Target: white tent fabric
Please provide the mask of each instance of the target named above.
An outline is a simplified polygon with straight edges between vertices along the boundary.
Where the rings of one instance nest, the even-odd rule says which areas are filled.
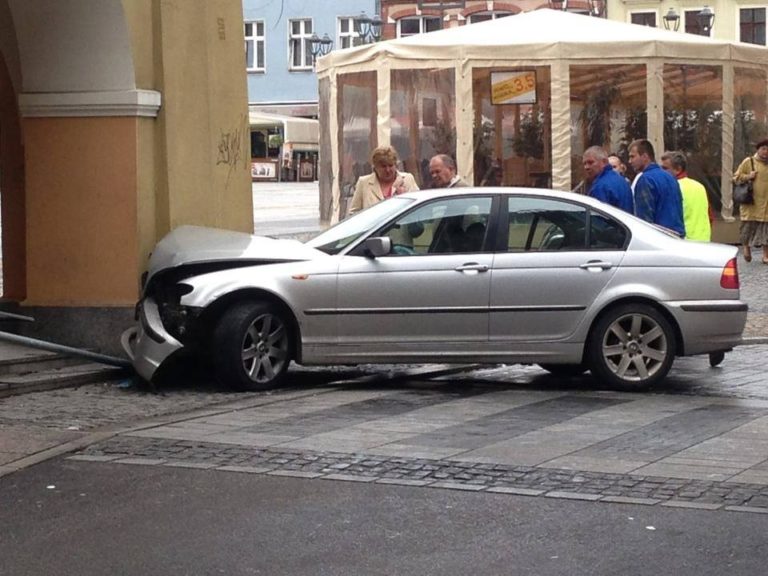
[[[379,145],[390,142],[391,131],[390,98],[390,74],[392,70],[409,69],[450,68],[455,69],[457,160],[460,173],[471,179],[473,167],[473,128],[472,69],[476,67],[507,68],[526,66],[551,66],[552,186],[565,190],[570,186],[571,164],[571,123],[569,69],[570,64],[641,64],[646,66],[647,119],[647,137],[658,147],[663,145],[664,109],[664,64],[714,65],[722,67],[723,92],[722,97],[722,175],[723,217],[729,220],[732,206],[729,174],[733,168],[734,82],[737,66],[768,70],[768,49],[759,46],[715,40],[711,38],[546,9],[540,9],[504,18],[332,52],[317,61],[319,80],[330,80],[330,125],[322,128],[338,135],[337,102],[337,76],[344,74],[375,71],[377,80],[376,126]],[[335,210],[339,205],[338,177],[327,192],[321,180],[321,195],[328,193]],[[339,152],[333,143],[331,150],[320,152],[330,157],[332,174],[339,174]],[[340,216],[336,211],[332,221]]]
[[[684,34],[653,27],[641,26],[547,9],[540,9],[509,17],[348,49],[334,51],[318,60],[317,67],[319,75],[331,68],[366,62],[386,55],[397,59],[418,60],[497,59],[522,59],[528,61],[555,59],[591,59],[662,58],[692,60],[728,60],[768,64],[768,56],[765,48],[747,44],[726,42],[692,34]]]
[[[283,127],[283,132],[284,142],[291,144],[293,149],[308,150],[318,150],[319,124],[318,120],[260,112],[249,111],[249,124],[251,128],[264,128]]]

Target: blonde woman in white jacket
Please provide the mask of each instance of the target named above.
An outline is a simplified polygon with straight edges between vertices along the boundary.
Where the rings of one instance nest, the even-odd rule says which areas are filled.
[[[358,179],[349,209],[350,214],[357,212],[392,196],[406,192],[420,189],[411,173],[397,171],[398,154],[393,147],[387,146],[374,149],[371,155],[370,162],[373,167],[373,172]]]

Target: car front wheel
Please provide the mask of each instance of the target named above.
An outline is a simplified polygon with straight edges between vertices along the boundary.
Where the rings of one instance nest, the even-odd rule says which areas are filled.
[[[258,391],[275,387],[284,379],[290,361],[291,339],[291,331],[285,315],[269,304],[262,302],[244,302],[233,305],[225,311],[216,326],[213,336],[214,366],[218,379],[224,384],[238,390]]]
[[[588,354],[592,373],[599,379],[614,387],[629,390],[639,390],[647,388],[664,379],[671,368],[676,351],[676,344],[672,327],[663,315],[651,306],[640,304],[630,304],[617,307],[608,311],[600,318],[590,336]]]

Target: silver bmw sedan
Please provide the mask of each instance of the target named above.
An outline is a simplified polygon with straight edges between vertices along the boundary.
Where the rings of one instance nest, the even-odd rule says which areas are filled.
[[[741,341],[748,307],[740,298],[736,247],[687,241],[589,197],[551,190],[511,188],[461,188],[407,193],[379,203],[335,225],[306,243],[190,226],[179,227],[159,242],[152,254],[137,310],[137,325],[123,335],[123,343],[138,373],[149,381],[172,357],[189,356],[210,362],[220,382],[241,390],[263,390],[280,384],[292,361],[305,365],[451,362],[536,364],[557,375],[577,375],[589,371],[609,387],[640,390],[664,380],[677,356],[727,352]]]

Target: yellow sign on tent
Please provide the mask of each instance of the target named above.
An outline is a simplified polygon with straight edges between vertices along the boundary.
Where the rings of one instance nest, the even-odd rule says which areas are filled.
[[[493,72],[491,75],[491,101],[493,105],[504,104],[532,104],[536,102],[536,71],[528,70],[530,71],[510,72]]]

